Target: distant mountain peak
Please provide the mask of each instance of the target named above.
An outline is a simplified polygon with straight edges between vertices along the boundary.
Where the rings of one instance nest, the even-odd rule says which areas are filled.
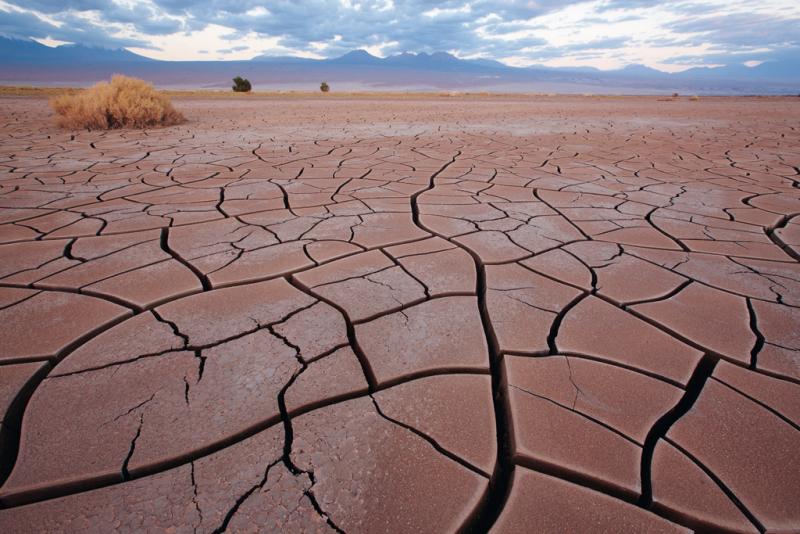
[[[4,38],[0,36],[0,52],[3,56],[4,61],[17,64],[22,63],[68,64],[89,62],[96,63],[115,63],[148,62],[155,61],[123,48],[113,48],[75,43],[60,45],[56,47],[50,47],[33,40]]]
[[[381,59],[371,54],[367,51],[363,49],[357,49],[346,53],[336,59],[348,58],[357,59],[365,59],[370,60]]]
[[[382,60],[382,59],[371,54],[367,51],[362,49],[357,49],[346,53],[338,57],[327,60],[334,63],[355,64],[363,65],[372,64],[379,64]]]

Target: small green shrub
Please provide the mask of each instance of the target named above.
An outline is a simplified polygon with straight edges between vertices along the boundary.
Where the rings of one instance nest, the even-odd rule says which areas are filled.
[[[233,78],[234,85],[232,87],[234,92],[250,92],[252,88],[250,81],[239,76]]]
[[[320,90],[325,93],[329,92],[330,90],[330,88],[327,82],[323,81],[320,85]]]

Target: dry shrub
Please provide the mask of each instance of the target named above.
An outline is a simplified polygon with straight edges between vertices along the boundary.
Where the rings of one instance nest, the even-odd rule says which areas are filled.
[[[184,121],[184,116],[174,109],[168,97],[155,90],[152,85],[140,79],[115,74],[109,82],[101,82],[90,88],[74,94],[63,95],[52,99],[50,105],[58,115],[57,121],[60,126],[67,128],[109,129],[128,127],[141,128],[173,125]]]
[[[700,97],[696,95],[694,95],[690,97],[690,101],[699,101],[700,99]]]

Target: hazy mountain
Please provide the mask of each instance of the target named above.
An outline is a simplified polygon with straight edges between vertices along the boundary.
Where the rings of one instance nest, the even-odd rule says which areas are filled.
[[[677,74],[684,77],[731,79],[747,79],[752,78],[773,81],[800,81],[800,59],[790,59],[782,61],[768,61],[754,67],[748,67],[744,65],[731,65],[713,68],[692,68]]]
[[[124,49],[110,49],[73,44],[51,48],[34,41],[11,39],[0,37],[0,65],[13,64],[45,65],[62,64],[67,67],[71,64],[152,62],[152,60]]]
[[[743,65],[734,65],[712,69],[698,68],[675,74],[669,74],[641,65],[630,65],[618,70],[604,71],[589,67],[556,68],[540,66],[516,68],[488,59],[460,59],[448,53],[405,53],[383,58],[376,57],[363,50],[356,50],[332,59],[315,59],[281,56],[259,56],[247,61],[164,61],[152,60],[123,49],[112,50],[78,45],[66,45],[53,48],[29,41],[0,38],[0,84],[89,85],[114,73],[122,73],[144,78],[164,87],[200,87],[228,89],[232,77],[239,75],[249,78],[255,89],[316,89],[320,81],[327,80],[334,90],[430,90],[668,94],[674,92],[708,94],[797,94],[800,90],[800,60],[790,58],[749,68]]]

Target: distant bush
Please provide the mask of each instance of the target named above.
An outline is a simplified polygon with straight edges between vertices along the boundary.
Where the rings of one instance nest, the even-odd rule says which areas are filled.
[[[330,88],[327,82],[323,81],[320,85],[320,90],[325,93],[329,92],[330,90]]]
[[[690,97],[691,102],[692,101],[699,101],[700,99],[700,97],[696,95],[694,95]]]
[[[73,94],[62,95],[51,99],[50,104],[58,116],[57,121],[60,126],[67,128],[109,129],[128,127],[140,128],[175,125],[184,121],[184,116],[174,109],[168,97],[155,90],[151,84],[139,79],[115,74],[109,82],[101,82],[92,87]]]
[[[232,88],[234,92],[250,92],[252,88],[251,84],[248,80],[238,76],[233,79],[234,84]]]
[[[679,97],[679,93],[676,92],[672,94],[672,97],[675,98]]]

